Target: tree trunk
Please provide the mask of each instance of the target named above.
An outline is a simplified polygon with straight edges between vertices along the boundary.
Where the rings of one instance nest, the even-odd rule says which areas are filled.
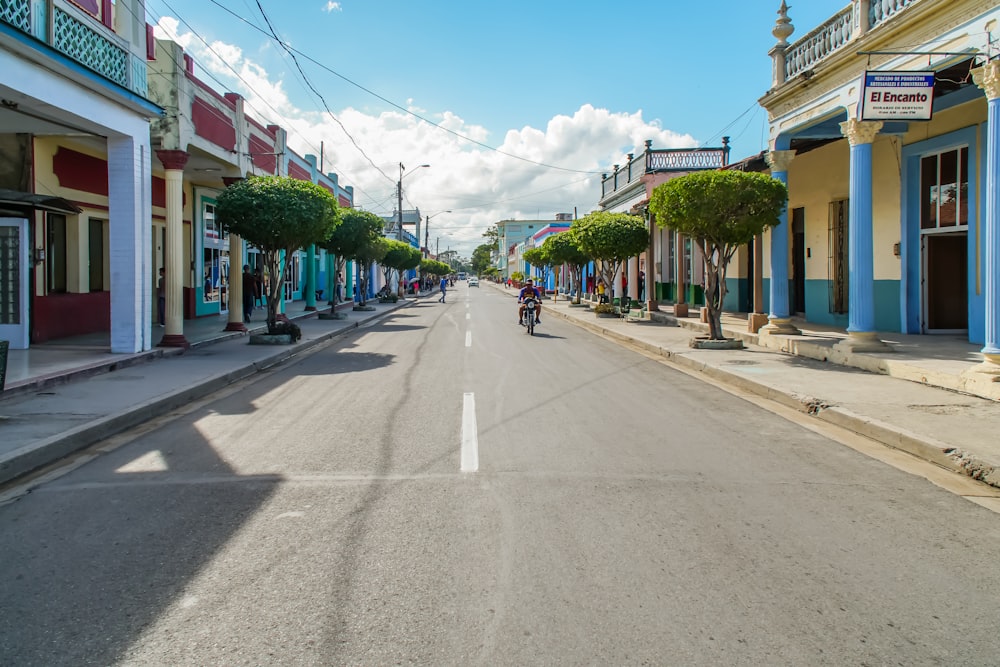
[[[270,281],[266,295],[267,304],[267,321],[268,333],[273,332],[276,325],[279,304],[283,289],[284,279],[281,258],[283,253],[279,250],[264,251],[264,263],[270,275]]]

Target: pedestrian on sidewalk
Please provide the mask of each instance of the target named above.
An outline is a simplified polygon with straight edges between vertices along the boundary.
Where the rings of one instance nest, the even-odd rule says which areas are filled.
[[[159,327],[165,327],[165,270],[162,266],[159,270],[157,286],[157,302],[158,324]]]
[[[242,283],[243,318],[245,323],[249,323],[253,312],[258,288],[257,278],[251,272],[249,264],[243,266]]]
[[[440,295],[439,302],[444,303],[448,284],[448,277],[442,277],[440,283],[439,290],[440,288]]]
[[[336,303],[341,303],[344,301],[343,294],[343,276],[342,272],[337,272],[336,298]]]

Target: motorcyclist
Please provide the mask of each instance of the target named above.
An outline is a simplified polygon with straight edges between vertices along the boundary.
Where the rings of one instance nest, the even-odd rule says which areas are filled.
[[[525,285],[520,291],[518,297],[518,303],[521,304],[519,308],[519,324],[523,324],[525,306],[524,301],[528,298],[535,298],[535,303],[534,309],[535,311],[535,323],[540,324],[539,316],[541,309],[541,291],[534,287],[532,279],[527,279]]]

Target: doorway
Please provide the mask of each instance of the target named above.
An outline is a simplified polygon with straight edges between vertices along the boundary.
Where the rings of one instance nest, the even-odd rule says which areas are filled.
[[[10,349],[29,349],[29,324],[28,309],[29,305],[28,272],[30,265],[27,219],[0,218],[0,339],[9,341]]]
[[[806,259],[805,236],[805,219],[804,208],[800,207],[792,210],[791,230],[792,236],[792,250],[791,254],[792,266],[792,280],[791,313],[804,314],[806,310],[805,287],[805,272]]]
[[[968,287],[967,274],[968,266],[967,233],[963,232],[926,234],[922,235],[923,277],[923,333],[959,333],[968,331]]]

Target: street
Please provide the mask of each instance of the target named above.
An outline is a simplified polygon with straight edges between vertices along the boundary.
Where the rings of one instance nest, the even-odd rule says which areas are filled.
[[[517,325],[516,302],[496,289],[457,283],[443,305],[428,297],[303,357],[248,380],[103,447],[103,454],[0,508],[0,665],[475,665],[586,664],[739,665],[996,664],[1000,649],[1000,571],[1000,516],[678,371],[544,314],[533,338]]]

